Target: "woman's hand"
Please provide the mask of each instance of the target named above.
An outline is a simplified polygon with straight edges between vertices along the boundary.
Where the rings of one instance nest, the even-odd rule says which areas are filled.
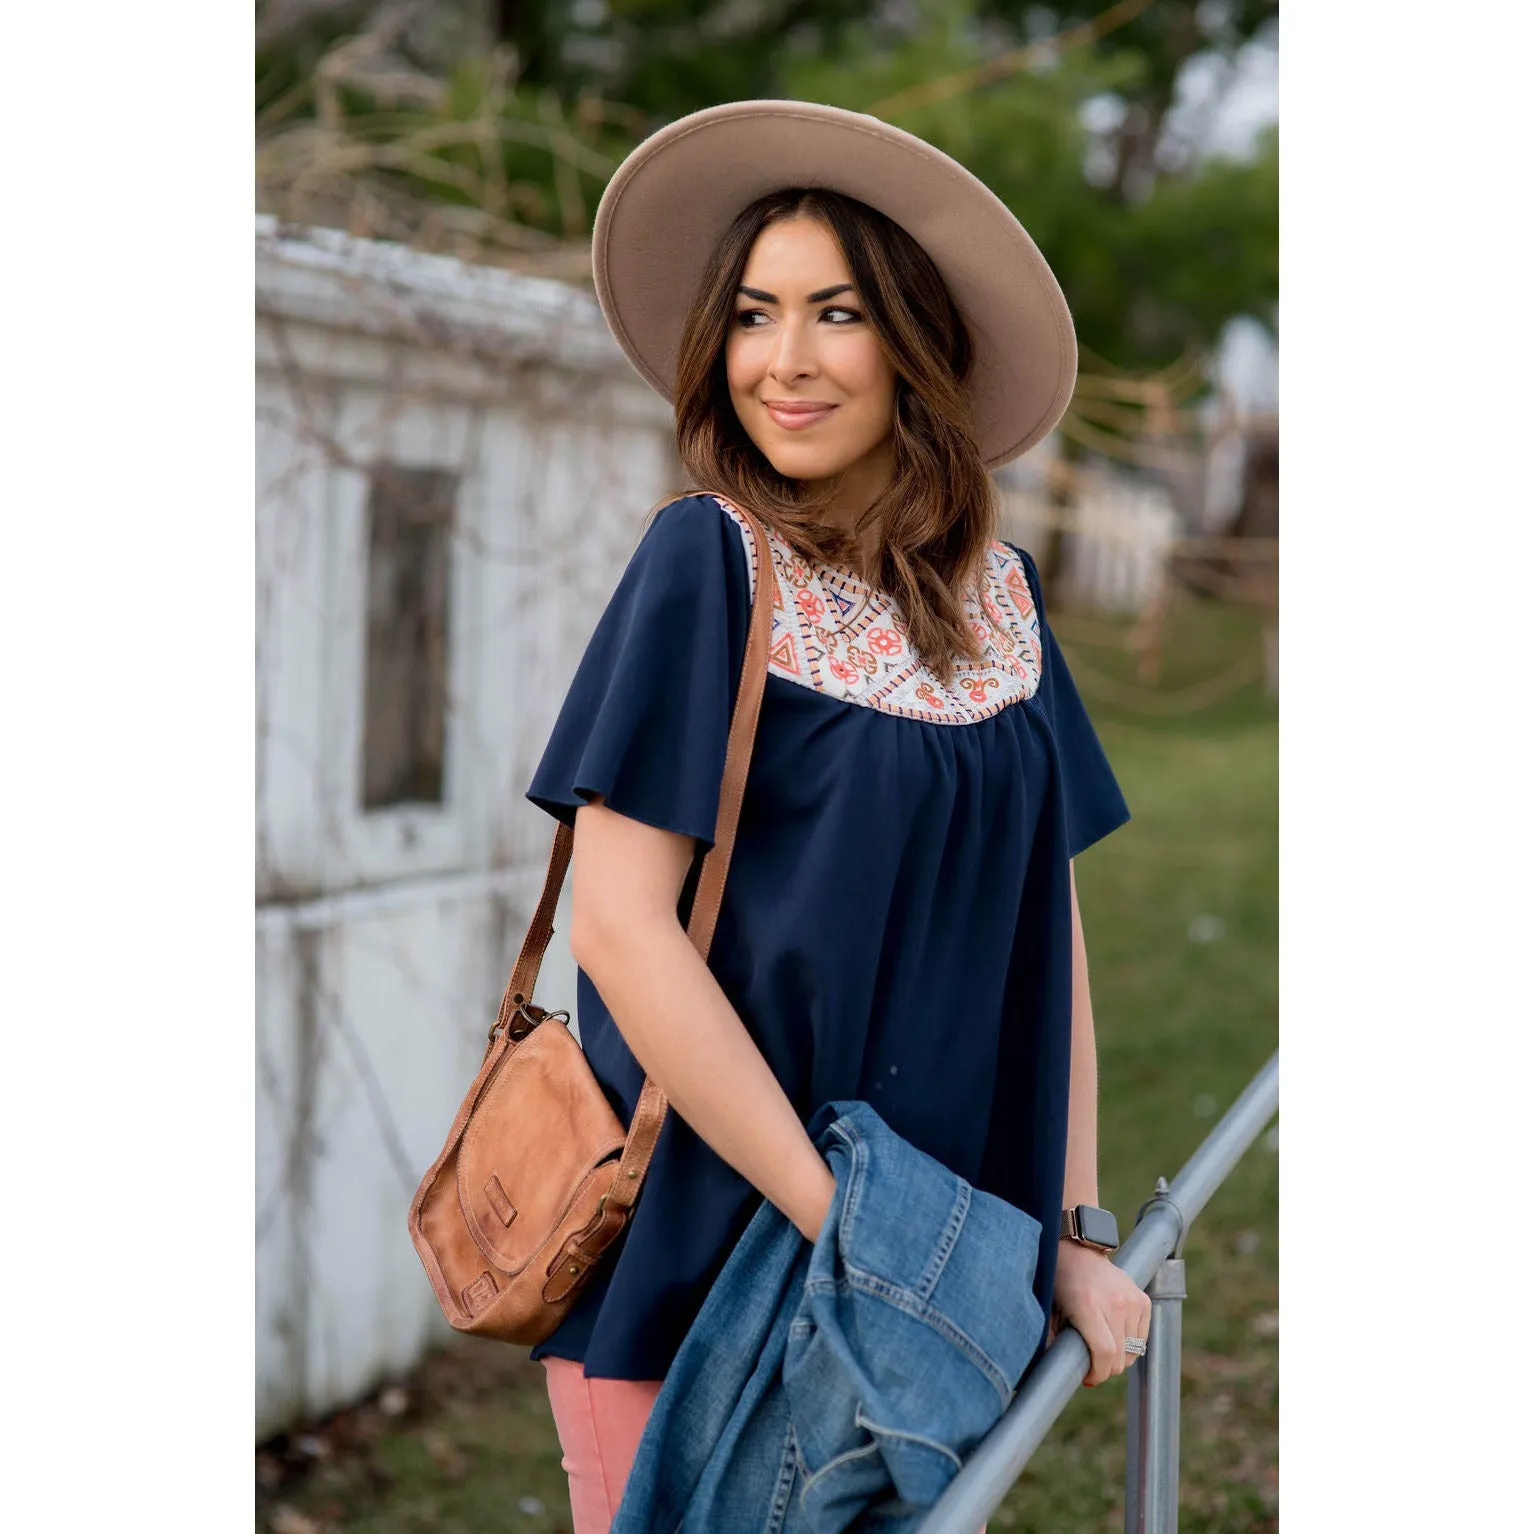
[[[1125,1335],[1146,1339],[1152,1312],[1151,1299],[1123,1271],[1114,1266],[1108,1254],[1095,1251],[1067,1238],[1060,1242],[1053,1303],[1059,1316],[1078,1331],[1090,1350],[1091,1362],[1083,1384],[1092,1387],[1124,1371],[1136,1358],[1124,1351]]]

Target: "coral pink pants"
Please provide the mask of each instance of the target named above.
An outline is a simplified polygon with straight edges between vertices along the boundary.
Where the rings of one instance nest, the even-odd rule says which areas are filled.
[[[551,1407],[563,1455],[562,1463],[569,1479],[574,1534],[607,1534],[654,1400],[662,1382],[585,1379],[582,1363],[547,1357],[543,1361]]]

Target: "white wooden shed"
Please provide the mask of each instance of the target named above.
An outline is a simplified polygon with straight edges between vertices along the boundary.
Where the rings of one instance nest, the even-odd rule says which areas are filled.
[[[257,221],[257,685],[256,924],[257,947],[256,1430],[258,1438],[353,1400],[412,1364],[446,1329],[406,1233],[406,1207],[466,1088],[542,879],[554,823],[522,797],[592,625],[636,543],[645,510],[679,484],[667,408],[628,370],[589,296],[566,286],[266,220]],[[573,1007],[575,981],[561,921],[539,989],[540,1000]]]

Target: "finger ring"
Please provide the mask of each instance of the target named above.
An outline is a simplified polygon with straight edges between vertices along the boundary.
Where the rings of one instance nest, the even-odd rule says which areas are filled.
[[[1145,1356],[1147,1345],[1146,1339],[1126,1335],[1124,1342],[1124,1351],[1135,1356]]]

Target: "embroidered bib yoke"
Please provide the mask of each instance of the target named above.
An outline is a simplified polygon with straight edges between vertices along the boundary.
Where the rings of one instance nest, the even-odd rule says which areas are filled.
[[[847,569],[811,568],[772,533],[772,569],[760,572],[751,531],[727,502],[700,494],[669,503],[648,526],[583,655],[526,797],[566,823],[596,794],[623,815],[696,838],[700,846],[678,910],[685,922],[702,853],[712,842],[729,728],[757,579],[772,581],[773,629],[764,699],[709,967],[805,1123],[830,1101],[866,1100],[898,1135],[964,1178],[1057,1230],[1063,1185],[1071,1017],[1070,859],[1123,822],[1129,813],[1046,620],[1030,556],[1004,541],[990,545],[979,595],[966,605],[984,654],[944,688],[911,652],[899,609]],[[761,1197],[674,1113],[668,1115],[632,1222],[559,1329],[533,1353],[583,1361],[588,1377],[661,1379]],[[645,1078],[593,984],[579,972],[576,999],[584,1049],[621,1120],[628,1122]],[[1044,1314],[1052,1301],[1055,1241],[1043,1242],[1032,1285]]]

